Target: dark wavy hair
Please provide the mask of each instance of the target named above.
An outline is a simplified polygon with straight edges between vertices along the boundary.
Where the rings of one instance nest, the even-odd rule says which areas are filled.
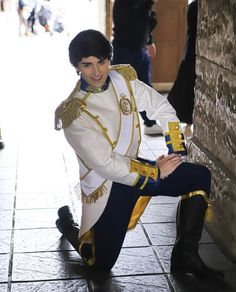
[[[106,59],[108,58],[110,60],[112,56],[112,46],[108,39],[105,36],[105,35],[98,31],[97,30],[89,29],[90,30],[86,30],[82,31],[75,36],[70,43],[69,48],[69,59],[71,64],[75,67],[77,67],[82,58],[92,56],[98,57],[96,58],[100,59]]]

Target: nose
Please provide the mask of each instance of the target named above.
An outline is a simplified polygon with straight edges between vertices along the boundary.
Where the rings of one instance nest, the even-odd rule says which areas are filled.
[[[100,71],[98,66],[96,65],[95,64],[93,69],[95,69],[93,71],[94,75],[99,75]]]

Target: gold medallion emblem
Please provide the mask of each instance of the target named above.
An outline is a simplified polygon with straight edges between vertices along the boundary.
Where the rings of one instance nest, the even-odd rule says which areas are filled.
[[[120,102],[120,106],[121,110],[124,115],[130,115],[132,111],[132,105],[130,101],[126,96],[125,94],[121,94],[120,97],[121,97]]]

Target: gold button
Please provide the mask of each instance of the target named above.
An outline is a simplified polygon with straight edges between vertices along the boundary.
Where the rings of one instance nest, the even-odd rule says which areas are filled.
[[[181,138],[182,138],[182,134],[179,134],[178,137]]]
[[[146,175],[146,171],[143,171],[142,174],[145,175]]]
[[[115,140],[112,144],[113,146],[114,147],[115,147],[117,143]]]
[[[154,173],[151,173],[151,177],[154,177]]]
[[[176,126],[177,131],[179,128],[179,126]]]

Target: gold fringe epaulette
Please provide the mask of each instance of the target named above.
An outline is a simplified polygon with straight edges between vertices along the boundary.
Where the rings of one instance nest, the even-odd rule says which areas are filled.
[[[110,67],[110,70],[115,70],[119,72],[123,77],[124,75],[124,78],[130,81],[133,80],[137,79],[137,74],[135,70],[131,65],[127,64],[121,64],[117,65],[114,65]]]
[[[81,100],[80,100],[76,98],[69,98],[62,102],[58,107],[55,112],[55,128],[56,130],[60,130],[63,128],[67,128],[75,119],[79,117],[81,113],[81,109],[82,109],[84,105],[82,104]]]

